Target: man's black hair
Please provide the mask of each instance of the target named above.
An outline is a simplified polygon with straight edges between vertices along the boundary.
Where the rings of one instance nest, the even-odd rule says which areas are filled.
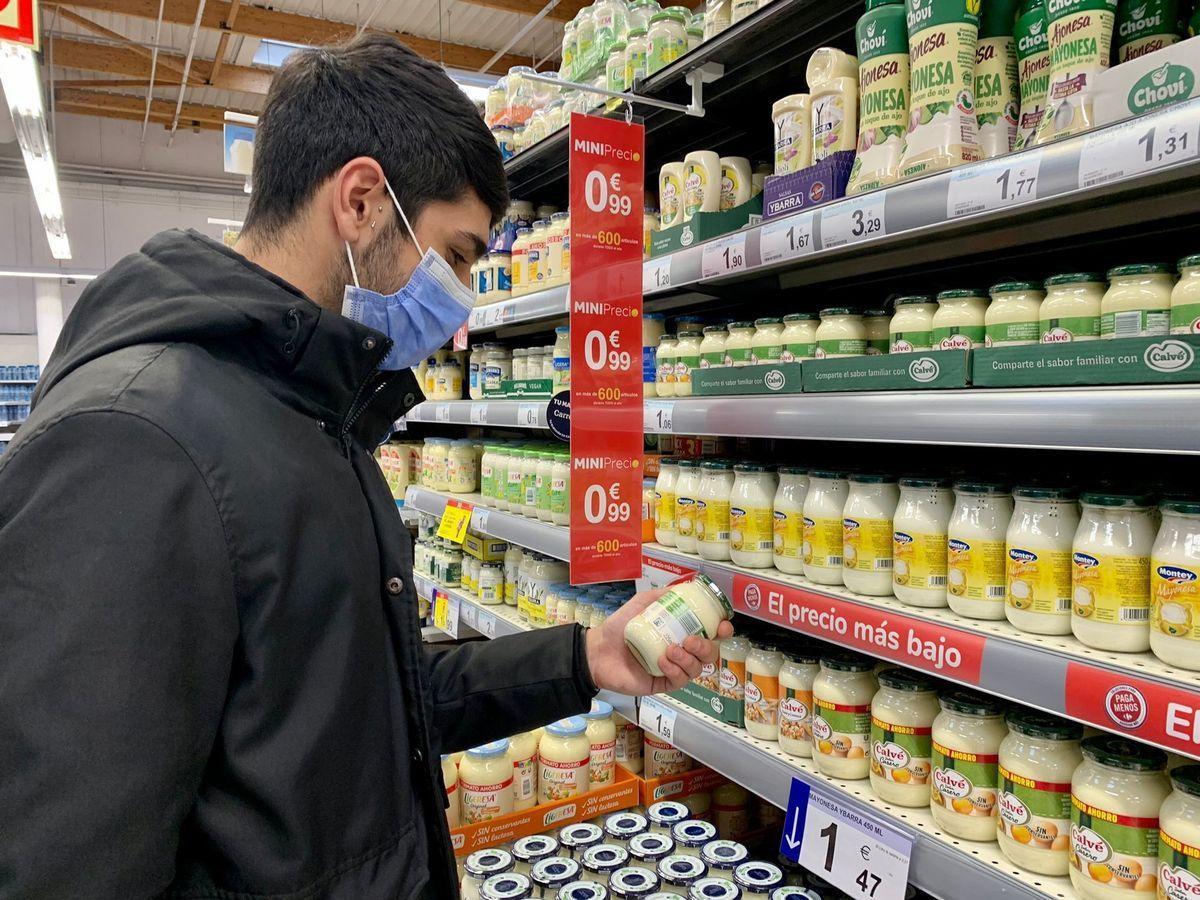
[[[438,65],[421,57],[388,34],[364,33],[343,45],[294,52],[273,78],[257,128],[253,164],[253,189],[243,230],[257,239],[271,241],[290,225],[324,182],[353,157],[368,156],[379,162],[410,222],[432,201],[457,201],[472,188],[491,213],[493,223],[503,217],[509,200],[500,152],[475,106]]]

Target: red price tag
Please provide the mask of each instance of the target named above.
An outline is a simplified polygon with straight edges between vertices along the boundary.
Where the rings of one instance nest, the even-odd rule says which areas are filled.
[[[468,348],[469,320],[463,324],[456,332],[453,337],[453,350],[458,351],[469,349]]]
[[[570,581],[576,584],[635,578],[641,573],[642,391],[642,227],[644,176],[644,130],[641,125],[573,113],[570,126],[571,286],[570,307],[571,365],[571,488]]]

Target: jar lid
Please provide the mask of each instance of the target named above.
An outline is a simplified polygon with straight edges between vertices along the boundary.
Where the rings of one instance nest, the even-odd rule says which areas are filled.
[[[721,325],[711,325],[703,328],[703,335],[714,334],[726,334],[727,332],[726,328]]]
[[[1080,502],[1085,505],[1098,506],[1109,508],[1144,508],[1153,506],[1153,499],[1149,494],[1121,493],[1103,491],[1099,492],[1085,492],[1080,497]]]
[[[1186,499],[1169,499],[1163,501],[1160,505],[1160,510],[1164,512],[1169,512],[1180,513],[1188,515],[1200,515],[1200,500]]]
[[[688,819],[690,815],[690,810],[685,804],[674,801],[659,801],[647,808],[647,816],[650,821],[659,825],[676,823]],[[696,576],[700,578],[705,576]]]
[[[835,649],[822,654],[819,661],[822,667],[839,671],[856,672],[868,672],[873,671],[875,664],[873,660],[866,656],[851,650]]]
[[[699,847],[717,838],[717,830],[712,824],[706,821],[694,819],[690,819],[676,823],[672,828],[672,836],[678,846]]]
[[[775,889],[769,894],[769,900],[823,900],[819,895],[804,888],[790,885],[786,885]],[[867,6],[868,10],[884,4],[899,2],[897,0],[867,0]]]
[[[1112,767],[1131,771],[1144,772],[1162,771],[1167,763],[1167,756],[1164,751],[1112,735],[1102,734],[1085,739],[1081,744],[1083,755],[1095,762]]]
[[[528,877],[519,873],[512,872],[489,876],[481,887],[480,894],[481,900],[522,900],[529,897],[532,887],[532,883]]]
[[[910,476],[906,476],[899,479],[899,486],[903,488],[934,489],[945,488],[949,487],[951,483],[949,479],[938,477]]]
[[[836,316],[856,316],[861,315],[857,309],[846,307],[828,307],[820,310],[819,314],[820,318]]]
[[[782,885],[783,879],[783,874],[781,869],[773,863],[758,861],[751,861],[739,865],[734,872],[734,880],[737,885],[745,889],[763,892]]]
[[[1141,264],[1129,264],[1110,268],[1107,273],[1108,278],[1146,274],[1174,274],[1172,267],[1165,263],[1143,263]]]
[[[787,661],[803,665],[815,665],[820,663],[821,651],[816,645],[805,640],[804,639],[790,641],[783,645],[782,651]]]
[[[1074,500],[1077,492],[1072,488],[1028,485],[1019,485],[1014,488],[1013,493],[1014,497],[1023,499],[1044,500]]]
[[[933,298],[927,295],[905,295],[897,298],[894,302],[894,306],[898,307],[904,305],[931,304],[934,302]]]
[[[717,471],[732,471],[734,464],[728,460],[720,459],[703,460],[700,468]]]
[[[618,812],[607,817],[604,826],[604,830],[608,835],[621,838],[629,838],[642,833],[648,828],[648,820],[644,815],[634,812]]]
[[[653,23],[659,21],[674,20],[684,24],[686,27],[687,17],[683,13],[679,12],[672,8],[668,8],[652,15],[649,22]]]
[[[593,698],[590,710],[582,715],[586,719],[596,719],[598,720],[611,718],[613,711],[613,706],[609,703],[605,701]]]
[[[514,865],[513,856],[507,850],[493,848],[476,851],[467,857],[464,866],[466,872],[477,878],[484,878],[488,876],[509,871]]]
[[[975,288],[968,288],[964,289],[953,289],[941,291],[937,295],[937,300],[957,299],[977,297],[983,299],[987,299],[987,295],[982,290]]]
[[[871,308],[863,311],[863,316],[867,318],[889,317],[889,313],[885,309],[879,308]]]
[[[674,841],[668,836],[656,833],[647,832],[638,834],[629,839],[628,849],[635,858],[646,860],[657,860],[670,855],[674,849]]]
[[[1004,496],[1009,495],[1010,489],[1005,483],[996,481],[975,481],[964,480],[954,482],[953,489],[957,492],[976,494],[982,494],[994,496]]]
[[[607,889],[601,884],[590,880],[577,880],[559,887],[558,900],[606,900],[608,893]]]
[[[766,463],[760,463],[742,462],[734,465],[734,471],[741,473],[774,473],[776,469],[775,465]]]
[[[1169,774],[1172,785],[1177,789],[1190,795],[1200,797],[1200,765],[1190,764],[1173,769]]]
[[[701,337],[702,333],[700,330],[688,329],[678,331],[678,336],[680,339],[694,337]]]
[[[677,466],[680,460],[674,457],[663,457],[659,459],[660,472],[663,467],[670,466]]]
[[[771,325],[782,324],[782,319],[775,317],[764,317],[754,320],[754,325],[758,327],[766,325]]]
[[[687,886],[697,879],[704,877],[707,873],[707,867],[701,859],[692,856],[676,855],[671,855],[659,861],[657,867],[658,874],[663,882],[670,885]]]
[[[626,866],[629,860],[629,853],[625,848],[615,844],[601,843],[587,848],[582,855],[582,864],[586,870],[597,872],[608,872]]]
[[[1193,255],[1185,256],[1178,261],[1178,268],[1181,270],[1186,267],[1200,266],[1200,254],[1195,254]]]
[[[819,320],[819,315],[811,312],[801,312],[787,315],[783,317],[783,322],[786,323],[802,321],[815,321]]]
[[[643,320],[661,321],[665,321],[665,316],[663,313],[655,312],[648,312],[643,315]]]
[[[584,733],[586,730],[586,723],[582,716],[574,716],[565,718],[546,726],[546,732],[556,736],[564,737],[568,737]]]
[[[603,830],[593,823],[585,822],[564,826],[559,833],[559,837],[564,846],[585,846],[600,842],[603,838]]]
[[[776,471],[780,474],[793,475],[807,475],[809,470],[806,467],[786,465],[787,466],[778,466]]]
[[[581,867],[576,860],[560,856],[543,859],[533,864],[531,871],[531,877],[534,883],[544,887],[556,887],[567,883],[576,879],[581,872]]]
[[[1026,707],[1013,707],[1006,715],[1006,722],[1012,731],[1032,737],[1056,740],[1079,740],[1083,734],[1083,728],[1081,724]]]
[[[647,869],[640,867],[624,867],[610,874],[609,887],[615,898],[643,898],[658,890],[660,883],[656,874]]]
[[[693,883],[690,887],[688,897],[692,900],[731,900],[739,900],[741,892],[737,885],[727,879],[719,877],[705,877]]]
[[[872,484],[885,484],[894,482],[895,479],[890,475],[883,473],[873,473],[855,472],[847,475],[848,481],[853,483]]]
[[[1006,281],[992,285],[989,289],[989,293],[993,295],[1000,293],[1006,293],[1022,291],[1041,290],[1042,286],[1040,283],[1031,281]]]
[[[509,746],[509,740],[505,738],[469,749],[465,752],[473,757],[491,758],[503,755],[507,753]]]
[[[626,48],[626,43],[623,41],[617,41],[610,46],[610,55],[618,51],[623,52]]]
[[[960,714],[978,716],[997,716],[1003,714],[1007,705],[1001,700],[973,691],[956,688],[939,695],[939,701],[943,709]]]
[[[754,323],[750,321],[732,321],[728,323],[728,328],[732,329],[734,328],[749,329],[754,327]]]
[[[665,333],[660,336],[659,341],[660,345],[664,342],[674,342],[677,338],[675,334],[671,333]]]
[[[526,234],[531,234],[533,229],[529,226],[521,226],[516,229],[516,235],[519,237]]]
[[[828,469],[811,469],[807,471],[810,478],[829,479],[838,480],[846,477],[845,473],[840,471]]]
[[[644,27],[637,27],[629,29],[627,37],[631,40],[637,37],[641,37],[647,35],[647,29]]]
[[[749,854],[747,848],[738,841],[718,839],[706,843],[701,850],[701,859],[712,868],[724,870],[732,870],[738,865],[747,860]]]
[[[521,838],[513,843],[512,853],[515,858],[527,861],[551,856],[557,852],[559,844],[556,839],[548,835],[534,835]]]
[[[924,692],[931,692],[937,690],[937,683],[931,678],[923,673],[905,668],[896,667],[883,670],[876,675],[881,686],[898,691],[919,693]]]
[[[679,458],[676,462],[676,466],[679,468],[691,469],[700,467],[700,460],[692,458]]]
[[[550,218],[552,222],[559,221],[564,221],[568,219],[570,215],[569,211],[560,211],[552,214]],[[556,101],[557,104],[563,101]]]
[[[1080,273],[1065,273],[1051,276],[1045,280],[1044,285],[1046,287],[1069,284],[1080,283],[1098,283],[1102,284],[1106,281],[1100,273],[1092,272],[1082,272]]]

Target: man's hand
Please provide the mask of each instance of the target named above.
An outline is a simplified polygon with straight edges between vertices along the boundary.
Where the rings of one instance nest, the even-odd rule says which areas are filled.
[[[658,662],[664,677],[650,676],[624,644],[625,625],[668,590],[657,589],[637,594],[599,627],[587,631],[587,655],[590,675],[598,688],[632,696],[659,693],[680,688],[699,674],[704,664],[717,662],[717,643],[698,636],[689,636],[682,645],[671,646]],[[718,629],[719,640],[733,635],[733,625],[725,620]]]

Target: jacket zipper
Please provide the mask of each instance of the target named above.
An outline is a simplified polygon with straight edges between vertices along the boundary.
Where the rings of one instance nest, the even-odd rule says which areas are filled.
[[[378,364],[360,386],[351,405],[350,409],[343,423],[339,436],[343,453],[348,459],[350,447],[350,432],[353,426],[377,396],[390,383],[387,377],[380,378],[381,372]],[[382,348],[382,352],[379,358],[380,362],[387,357],[393,343],[389,340],[385,340]],[[374,381],[374,386],[369,395],[364,399],[363,394]]]

